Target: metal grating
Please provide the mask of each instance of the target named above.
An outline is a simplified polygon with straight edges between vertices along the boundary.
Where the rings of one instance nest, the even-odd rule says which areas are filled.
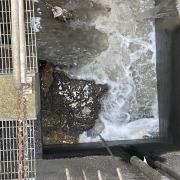
[[[38,68],[37,66],[37,62],[36,41],[36,36],[33,26],[34,28],[34,20],[35,16],[34,11],[34,0],[25,0],[25,18],[26,36],[26,47],[27,57],[26,61],[27,67],[27,73],[32,73],[37,72]]]
[[[18,145],[18,137],[17,139],[19,126],[17,120],[4,120],[0,121],[0,147],[1,145],[0,154],[0,178],[1,180],[14,179],[18,179],[18,150],[19,152]],[[26,152],[27,152],[26,162],[27,166],[27,178],[25,179],[35,179],[36,176],[35,151],[34,128],[34,120],[27,120],[27,126],[28,142],[26,148],[27,148]]]
[[[11,0],[0,0],[0,74],[11,74],[13,70],[12,63],[11,41]],[[25,17],[26,43],[26,72],[29,73],[34,73],[38,71],[37,64],[36,40],[36,37],[34,29],[34,17],[35,19],[34,10],[34,0],[24,0]]]
[[[0,0],[0,74],[8,74],[12,72],[12,61],[11,44],[11,22],[10,24],[11,19],[10,4],[10,0]]]
[[[35,179],[36,175],[35,160],[35,150],[34,127],[34,120],[27,120],[27,114],[26,110],[27,106],[26,99],[24,96],[22,91],[20,90],[17,95],[18,95],[18,103],[17,109],[18,115],[17,120],[0,120],[0,175],[0,179]],[[12,50],[11,46],[12,36],[12,31],[11,8],[11,3],[16,2],[12,0],[0,0],[0,75],[7,75],[13,73]],[[25,58],[26,64],[26,73],[35,73],[38,71],[37,66],[36,41],[36,37],[33,26],[34,26],[34,0],[24,0],[24,22],[25,26],[26,46]]]

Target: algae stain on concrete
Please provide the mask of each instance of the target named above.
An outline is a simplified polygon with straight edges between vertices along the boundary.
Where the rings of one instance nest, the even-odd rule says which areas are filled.
[[[1,86],[0,87],[0,91],[2,95],[0,98],[0,118],[5,119],[17,119],[18,115],[17,110],[17,93],[14,84],[14,80],[12,75],[5,75],[0,77],[0,82]],[[30,119],[36,119],[39,112],[40,105],[39,102],[39,97],[38,74],[36,74],[33,78],[33,93],[28,95],[26,95],[27,105],[27,118]]]
[[[74,19],[66,23],[61,22],[57,20],[53,19],[52,15],[51,10],[46,8],[43,3],[39,3],[37,8],[42,12],[39,15],[37,12],[37,16],[41,17],[41,27],[40,31],[37,35],[38,55],[39,59],[46,60],[50,61],[56,64],[64,64],[70,66],[74,65],[81,66],[85,64],[92,58],[96,57],[108,48],[108,36],[104,32],[97,30],[93,24],[92,26],[92,21],[97,18],[100,14],[103,16],[105,15],[107,10],[101,7],[97,7],[94,3],[93,6],[90,2],[78,1],[52,1],[51,3],[54,5],[63,7],[72,8],[74,15]]]

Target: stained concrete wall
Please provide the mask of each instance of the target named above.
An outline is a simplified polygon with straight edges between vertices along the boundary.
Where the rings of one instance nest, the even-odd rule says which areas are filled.
[[[157,57],[157,76],[158,96],[159,109],[160,127],[160,134],[161,138],[168,137],[168,129],[170,117],[171,103],[171,92],[172,88],[171,77],[171,70],[172,66],[171,59],[171,49],[172,33],[171,31],[167,29],[162,27],[162,23],[159,19],[156,23],[156,37]]]
[[[12,75],[3,75],[5,76],[0,76],[0,95],[1,93],[0,100],[0,119],[17,119],[17,94],[14,84],[14,80]],[[28,119],[36,119],[38,114],[40,110],[40,101],[39,81],[39,77],[38,72],[34,77],[33,75],[32,86],[32,94],[30,94],[26,95],[27,99],[27,115]]]
[[[108,48],[108,38],[106,34],[96,29],[94,25],[91,25],[92,20],[94,20],[99,16],[108,16],[108,9],[96,4],[92,5],[92,2],[88,0],[82,0],[70,1],[64,0],[62,1],[56,0],[47,1],[53,5],[53,6],[57,6],[70,9],[75,8],[73,12],[74,18],[79,20],[73,21],[70,23],[64,23],[56,19],[54,19],[50,8],[48,8],[44,3],[40,2],[36,4],[36,16],[37,24],[36,22],[37,39],[38,55],[38,59],[51,61],[55,64],[59,64],[63,65],[67,68],[75,66],[82,66],[88,62],[89,58],[93,58],[97,56],[101,53]]]
[[[180,24],[180,20],[178,16],[173,16],[171,17],[167,17],[156,21],[156,36],[157,58],[157,73],[158,95],[159,108],[160,126],[160,136],[163,138],[167,138],[167,142],[174,142],[179,143],[178,140],[180,129],[180,120],[179,105],[180,101],[179,96],[179,72],[180,66],[179,62],[180,52],[179,54],[180,32],[178,28]]]
[[[172,46],[171,48],[172,52],[172,56],[171,60],[172,64],[172,75],[171,79],[172,91],[171,95],[172,99],[171,108],[171,116],[170,121],[169,130],[172,136],[174,144],[180,145],[180,139],[179,141],[180,133],[180,78],[179,80],[180,74],[180,27],[178,27],[173,31],[172,38]]]

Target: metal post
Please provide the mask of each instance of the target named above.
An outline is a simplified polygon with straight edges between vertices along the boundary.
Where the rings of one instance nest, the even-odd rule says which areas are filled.
[[[151,180],[168,180],[170,179],[164,176],[154,169],[149,166],[144,162],[137,157],[136,156],[132,156],[130,159],[130,163],[135,167],[137,168],[146,176]]]
[[[20,52],[19,47],[20,49],[19,32],[19,6],[18,4],[19,0],[11,0],[11,11],[12,29],[12,36],[11,40],[12,52],[13,70],[13,72],[15,83],[16,88],[19,89],[21,88],[21,80],[20,63]]]
[[[25,31],[24,14],[24,0],[19,0],[19,31],[20,47],[20,61],[21,77],[21,83],[26,83],[26,42]]]

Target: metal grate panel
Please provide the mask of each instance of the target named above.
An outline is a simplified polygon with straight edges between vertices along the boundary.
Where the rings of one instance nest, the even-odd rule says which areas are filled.
[[[27,57],[26,61],[27,67],[27,73],[30,73],[37,72],[38,68],[37,67],[37,63],[36,40],[36,35],[33,27],[34,25],[34,20],[35,16],[34,11],[34,0],[25,0],[25,18],[26,36],[26,47]]]
[[[11,10],[10,4],[10,0],[0,0],[0,74],[8,74],[12,72],[12,61],[11,44],[11,15],[10,8]]]
[[[0,74],[11,74],[13,70],[12,63],[11,41],[11,0],[0,0]],[[26,65],[27,65],[26,69],[27,73],[34,73],[38,71],[37,64],[36,40],[36,37],[33,26],[34,26],[34,22],[33,20],[35,16],[34,13],[34,0],[24,0],[25,18],[26,39],[26,54],[27,52],[26,59]]]
[[[0,147],[1,145],[0,154],[0,178],[1,180],[14,179],[18,179],[18,153],[19,149],[18,148],[18,144],[17,140],[18,140],[17,136],[18,130],[18,121],[14,120],[3,120],[1,121],[0,122]],[[35,150],[34,129],[34,120],[27,120],[27,131],[28,135],[27,152],[26,162],[27,164],[27,179],[35,179],[36,175],[35,154]]]

